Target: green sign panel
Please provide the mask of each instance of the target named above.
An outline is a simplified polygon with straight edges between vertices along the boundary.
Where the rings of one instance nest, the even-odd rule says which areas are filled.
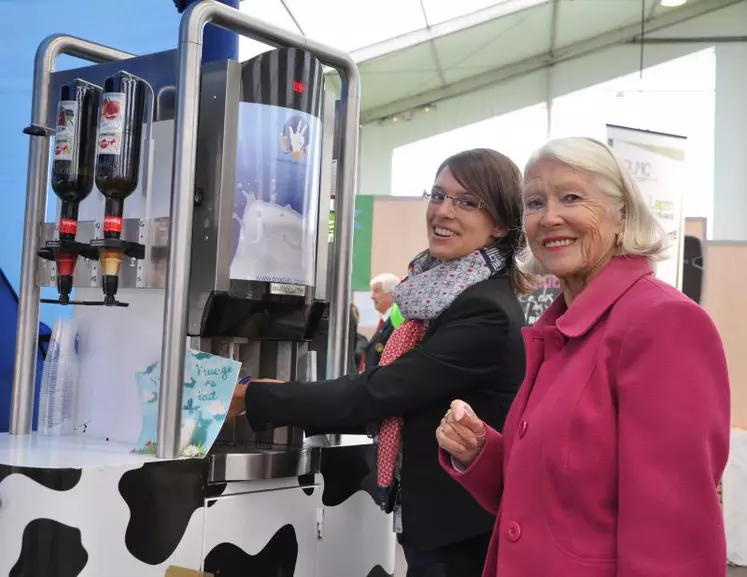
[[[372,239],[373,227],[373,221],[374,195],[368,195],[364,196],[360,195],[356,197],[353,255],[351,287],[353,291],[367,291],[370,287]]]
[[[374,196],[357,196],[355,206],[353,256],[351,286],[352,291],[365,291],[369,290],[371,267],[371,251],[373,220],[373,212]],[[335,216],[334,211],[330,213],[329,238],[331,243],[334,232]]]

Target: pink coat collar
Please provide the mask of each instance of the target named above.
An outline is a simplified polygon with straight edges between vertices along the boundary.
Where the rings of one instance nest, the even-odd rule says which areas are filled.
[[[555,326],[565,336],[571,338],[580,337],[590,330],[594,325],[625,292],[642,277],[653,274],[653,270],[648,260],[642,257],[615,257],[610,262],[574,301],[571,307],[567,308],[563,295],[559,295],[537,322],[528,332],[543,332],[544,327]]]

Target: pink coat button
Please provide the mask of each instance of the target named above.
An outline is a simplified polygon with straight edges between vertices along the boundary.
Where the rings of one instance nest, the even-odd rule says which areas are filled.
[[[523,420],[520,424],[518,431],[518,435],[520,439],[524,437],[526,433],[528,428],[528,424],[527,421]]]
[[[517,522],[513,521],[508,524],[506,530],[506,538],[511,542],[517,542],[521,537],[521,526]]]

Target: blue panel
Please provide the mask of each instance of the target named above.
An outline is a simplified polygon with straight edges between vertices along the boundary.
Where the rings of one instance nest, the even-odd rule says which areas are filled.
[[[177,48],[180,15],[170,0],[134,0],[103,2],[99,0],[25,0],[14,2],[3,2],[0,28],[0,108],[3,112],[3,122],[0,126],[0,156],[4,168],[3,187],[3,217],[0,223],[0,264],[12,287],[17,290],[19,281],[27,168],[28,138],[20,132],[29,123],[30,115],[34,55],[40,42],[49,35],[59,33],[70,34],[138,54],[143,54]],[[42,305],[42,320],[51,325],[57,316],[70,313],[69,309],[51,305]],[[82,61],[67,57],[58,60],[58,69],[78,67]],[[54,197],[50,189],[50,211],[54,209]]]
[[[16,328],[18,309],[17,295],[0,269],[0,327],[3,327],[0,331],[0,433],[8,431],[9,423],[16,334]],[[38,399],[42,372],[43,358],[51,331],[48,326],[42,324],[39,331],[41,344],[37,354],[35,393],[35,400]],[[35,402],[33,417],[33,429],[37,428],[38,408]]]
[[[227,60],[238,60],[239,42],[239,38],[237,34],[216,26],[208,25],[205,29],[203,45],[203,63],[214,61]],[[178,8],[185,7],[202,0],[174,0]],[[237,9],[239,8],[240,0],[217,0],[224,4]]]

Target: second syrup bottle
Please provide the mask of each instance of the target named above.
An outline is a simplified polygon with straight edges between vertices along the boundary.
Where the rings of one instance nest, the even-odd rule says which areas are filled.
[[[120,71],[109,77],[105,81],[100,113],[96,175],[96,186],[106,198],[103,231],[104,239],[121,239],[124,200],[137,189],[139,177],[143,122],[146,95],[145,82],[124,71]],[[102,281],[106,304],[113,304],[117,290],[119,273],[123,252],[123,248],[100,248],[99,253],[103,276]]]

